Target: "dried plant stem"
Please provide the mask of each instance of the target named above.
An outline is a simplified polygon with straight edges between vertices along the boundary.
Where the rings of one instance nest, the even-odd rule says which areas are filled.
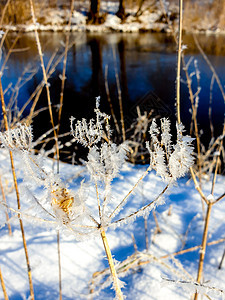
[[[178,46],[178,50],[177,65],[177,69],[176,88],[176,97],[177,115],[177,119],[179,125],[181,123],[180,110],[180,80],[181,62],[182,43],[182,31],[183,13],[183,0],[179,0],[179,27]]]
[[[204,259],[206,250],[207,238],[209,225],[210,215],[211,215],[212,203],[209,202],[207,208],[206,216],[205,221],[203,236],[202,240],[200,256],[198,270],[197,278],[197,282],[200,283],[201,281],[203,271]],[[194,300],[197,300],[198,296],[198,294],[196,291],[195,295]]]
[[[98,208],[100,221],[100,223],[102,218],[101,207],[99,195],[97,182],[96,180],[95,185],[96,192],[97,202]]]
[[[118,277],[116,271],[112,256],[111,251],[109,246],[108,241],[106,237],[105,231],[103,227],[100,227],[100,231],[103,243],[107,257],[111,273],[113,280],[113,284],[115,289],[116,295],[118,300],[122,300],[124,299],[123,296],[120,286]]]
[[[63,105],[64,91],[66,75],[66,69],[67,59],[69,43],[70,34],[71,33],[67,32],[66,37],[65,49],[64,54],[63,65],[62,80],[60,96],[60,106],[58,116],[58,125],[57,134],[59,131],[60,123],[61,119],[62,107]],[[71,26],[71,22],[73,10],[74,4],[74,0],[71,0],[70,16],[69,19],[68,26],[69,30]]]
[[[210,95],[209,106],[209,110],[208,112],[210,125],[211,135],[211,139],[213,139],[214,135],[214,128],[212,120],[212,110],[213,94],[213,87],[215,79],[215,77],[213,73],[211,80],[210,89]]]
[[[116,83],[117,85],[118,95],[120,111],[121,123],[122,129],[122,133],[123,143],[126,139],[125,129],[124,118],[123,110],[122,99],[121,89],[120,85],[118,73],[116,62],[116,59],[115,48],[113,48],[114,65],[115,71]]]
[[[4,70],[10,56],[13,51],[14,47],[15,47],[20,37],[20,35],[18,34],[14,41],[13,42],[13,43],[9,50],[8,51],[8,52],[5,58],[1,68],[0,73],[3,74]]]
[[[218,202],[224,198],[225,197],[225,193],[223,194],[216,199],[213,203],[214,204]]]
[[[216,179],[218,171],[219,163],[220,159],[220,155],[223,145],[223,139],[221,139],[218,149],[218,151],[219,155],[217,155],[216,162],[215,172],[214,173],[212,185],[211,193],[213,196],[215,184],[216,183]],[[225,123],[224,121],[223,131],[222,135],[224,135],[225,133]]]
[[[108,72],[108,65],[106,65],[105,68],[105,87],[107,98],[110,108],[111,114],[113,118],[116,129],[118,134],[120,133],[119,125],[118,124],[114,111],[113,106],[111,101],[109,89],[107,76]]]
[[[124,222],[126,222],[130,219],[135,218],[142,213],[143,213],[148,210],[151,206],[154,207],[154,206],[157,202],[164,194],[166,192],[170,185],[170,183],[169,182],[166,186],[158,196],[151,202],[146,205],[141,207],[140,209],[129,215],[114,222],[110,223],[110,225],[116,224]]]
[[[192,177],[193,180],[195,185],[196,190],[197,190],[204,201],[208,204],[208,201],[202,190],[197,181],[193,168],[191,166],[190,170]]]
[[[62,80],[60,96],[60,104],[58,116],[58,125],[56,134],[57,136],[57,142],[58,140],[59,132],[61,119],[62,111],[64,97],[64,93],[66,74],[66,68],[68,51],[70,34],[69,31],[66,35],[66,40],[64,56],[63,65]],[[60,242],[60,235],[58,230],[57,235],[57,241],[58,255],[58,259],[59,279],[59,300],[62,300],[62,285],[61,266],[61,261]],[[68,25],[69,29],[71,26],[71,22],[74,4],[74,0],[71,0],[71,4],[70,15]],[[59,147],[56,147],[56,153],[58,150],[57,157],[57,171],[59,174]],[[52,122],[52,126],[54,129],[54,122]],[[53,128],[54,132],[54,136],[55,135],[55,131]]]
[[[173,208],[172,204],[169,206],[168,213],[167,215],[170,216],[172,215],[172,210]]]
[[[50,92],[46,70],[44,65],[43,56],[42,50],[39,37],[36,26],[36,22],[35,17],[33,2],[34,1],[30,0],[30,5],[33,23],[35,26],[34,28],[36,41],[42,69],[43,77],[46,89],[48,105],[50,117],[51,122],[55,140],[56,150],[57,161],[59,162],[59,154],[58,137],[58,133],[55,128],[51,103]],[[57,234],[58,260],[59,272],[59,299],[61,300],[62,298],[62,293],[61,272],[61,265],[60,250],[60,246],[59,231]],[[66,50],[66,54],[67,56],[68,47],[67,45]],[[60,97],[60,104],[63,100],[63,98],[61,99]],[[60,112],[60,119],[61,117],[61,110]],[[58,165],[58,172],[59,170],[59,163]],[[63,90],[64,88],[64,83],[63,85]],[[39,94],[37,98],[38,99],[39,98]]]
[[[182,59],[183,67],[185,74],[186,77],[189,94],[190,102],[191,100],[192,112],[192,117],[194,124],[194,128],[196,140],[197,150],[197,157],[198,159],[197,161],[199,173],[200,186],[201,184],[201,164],[200,160],[201,154],[200,140],[198,131],[197,116],[197,110],[194,103],[194,97],[191,85],[191,81],[190,77],[188,73],[188,69],[184,59],[184,55],[182,55]]]
[[[132,239],[135,252],[136,254],[138,251],[138,249],[135,238],[133,233],[132,232],[131,237]]]
[[[5,211],[6,219],[9,233],[10,237],[12,235],[12,231],[11,226],[9,221],[9,217],[8,212],[6,207]],[[0,178],[0,186],[2,194],[3,201],[4,201],[7,206],[7,203],[4,190],[1,178],[1,175]]]
[[[194,126],[196,139],[197,147],[198,161],[197,161],[199,172],[200,188],[201,186],[201,168],[200,157],[201,151],[200,144],[200,140],[198,132],[197,117],[197,113],[196,108],[194,104],[194,97],[193,92],[191,86],[191,81],[190,77],[188,73],[188,69],[184,59],[184,55],[182,52],[182,46],[181,48],[182,40],[182,32],[183,10],[183,1],[179,0],[179,33],[178,40],[174,29],[171,25],[165,8],[164,1],[160,0],[160,4],[164,12],[164,15],[169,26],[171,30],[175,41],[178,46],[178,53],[177,74],[177,83],[176,92],[177,100],[176,98],[177,104],[177,120],[179,124],[179,119],[181,122],[180,115],[180,64],[181,66],[180,61],[182,57],[183,70],[184,69],[188,87],[190,100],[191,101],[192,109],[192,114],[193,112],[192,118],[194,122]],[[202,201],[203,210],[204,212],[204,205]]]
[[[160,228],[157,217],[155,211],[153,211],[153,215],[155,222],[156,225],[155,234],[161,233],[162,231]]]
[[[32,279],[31,269],[29,259],[27,246],[25,236],[23,224],[21,217],[20,219],[20,214],[18,214],[18,218],[19,220],[22,237],[25,254],[27,266],[28,276],[30,291],[30,296],[31,300],[34,300],[34,293]],[[12,173],[13,177],[14,185],[16,193],[18,210],[20,210],[21,206],[20,201],[20,197],[18,187],[17,179],[15,169],[13,156],[11,151],[8,153],[10,154],[11,166]],[[9,129],[6,110],[3,91],[2,85],[1,78],[0,76],[0,90],[1,100],[2,110],[5,128],[6,130],[10,130]]]
[[[52,128],[55,128],[52,110],[51,102],[49,85],[47,77],[46,70],[44,65],[43,56],[42,50],[39,37],[37,30],[35,17],[34,10],[33,2],[34,1],[30,0],[30,5],[33,23],[35,25],[34,27],[35,37],[37,44],[38,51],[41,63],[42,71],[46,89],[48,105],[50,118],[52,126]],[[55,129],[53,131],[54,133],[56,149],[57,159],[59,159],[59,151],[57,133]]]
[[[203,57],[207,63],[214,76],[216,81],[218,85],[220,90],[223,97],[224,102],[225,100],[225,92],[223,88],[223,86],[215,70],[215,69],[204,52],[199,43],[195,35],[193,35],[193,36],[195,43]]]
[[[219,161],[219,155],[218,155],[216,160],[216,164],[215,171],[213,177],[211,192],[212,196],[214,194],[214,190],[216,181],[217,173],[218,173]],[[219,153],[220,153],[222,146],[222,140],[221,143],[221,147],[219,147]]]
[[[161,259],[163,258],[167,258],[171,256],[175,256],[180,255],[191,252],[198,250],[200,247],[201,249],[201,245],[197,245],[199,246],[196,246],[186,249],[175,252],[171,254],[167,254],[161,257]],[[211,246],[214,245],[221,243],[225,241],[225,238],[224,238],[210,242],[207,243],[207,246]]]
[[[218,267],[219,270],[220,268],[221,270],[222,266],[225,256],[225,248],[220,262],[220,263]]]
[[[0,279],[3,292],[4,296],[4,300],[8,300],[9,299],[7,293],[4,281],[3,276],[1,271],[1,267],[0,269]]]
[[[213,74],[213,77],[216,81],[221,92],[224,101],[225,103],[225,92],[223,86],[217,73],[215,69],[204,52],[199,43],[195,35],[193,35],[193,36],[195,43],[199,50],[209,67]],[[217,174],[219,159],[219,157],[217,157],[216,164],[216,168],[212,185],[212,192],[213,194],[215,182]],[[223,141],[221,139],[220,145],[219,152],[221,151]],[[225,132],[225,124],[224,122],[223,131],[223,136]]]
[[[145,172],[143,174],[132,188],[124,198],[118,205],[111,214],[110,217],[111,219],[115,214],[116,212],[120,210],[122,206],[130,195],[131,195],[134,190],[139,184],[147,175],[151,169],[151,166],[149,166]]]
[[[32,93],[29,98],[20,110],[18,114],[18,119],[21,117],[24,111],[31,101],[33,102],[30,111],[29,115],[27,116],[28,122],[29,125],[33,116],[35,107],[42,91],[44,86],[43,82],[41,82],[35,89]],[[47,75],[47,79],[53,72],[53,68],[56,66],[54,65],[52,69],[49,70],[51,64],[57,53],[57,51],[55,51],[50,58],[48,62],[48,64],[46,68]],[[31,100],[34,99],[33,101]]]
[[[5,5],[3,9],[1,18],[0,23],[0,29],[2,27],[5,14],[10,1],[11,0],[8,0]]]
[[[140,266],[148,264],[152,262],[152,257],[151,255],[147,255],[151,257],[150,259],[146,259],[145,257],[141,256],[137,257],[137,254],[138,256],[140,252],[135,252],[134,254],[129,257],[129,259],[130,263],[125,263],[126,267],[127,268],[121,268],[120,266],[124,264],[124,261],[120,263],[120,265],[118,269],[118,273],[126,272],[127,271],[137,265],[140,267]],[[159,258],[160,260],[165,259],[176,256],[195,251],[202,247],[199,245],[197,246],[196,246],[182,250],[172,253],[164,255]],[[108,268],[105,269],[100,271],[95,272],[93,275],[93,279],[97,277],[107,273]],[[207,243],[207,246],[210,246],[225,242],[225,238],[223,238],[218,240],[217,240]],[[144,257],[144,260],[140,260],[143,259]],[[124,260],[127,261],[128,259]]]
[[[69,31],[66,35],[66,40],[64,56],[63,65],[62,80],[60,96],[60,105],[58,115],[58,121],[57,136],[57,140],[58,138],[59,132],[61,119],[62,111],[64,97],[64,93],[66,74],[66,68],[68,51],[69,45],[70,33]],[[68,25],[70,31],[71,24],[71,21],[73,12],[74,4],[74,0],[71,0],[70,15]],[[57,168],[59,171],[59,154],[58,156]]]

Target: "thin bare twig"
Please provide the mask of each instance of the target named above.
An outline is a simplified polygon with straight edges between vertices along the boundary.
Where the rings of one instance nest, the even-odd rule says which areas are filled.
[[[221,270],[222,266],[225,256],[225,248],[220,262],[220,263],[218,267],[219,270],[220,268]]]
[[[179,0],[179,27],[178,46],[178,51],[177,64],[177,68],[176,87],[176,97],[177,115],[177,121],[179,125],[181,123],[180,110],[180,80],[181,62],[182,43],[182,31],[183,13],[183,0]]]
[[[132,188],[123,199],[117,206],[114,210],[110,215],[110,219],[111,218],[116,214],[116,212],[120,210],[126,201],[127,199],[131,194],[134,190],[139,184],[147,175],[151,169],[150,165],[145,172],[143,174]]]
[[[142,213],[143,213],[149,208],[155,204],[163,195],[167,190],[169,188],[170,184],[168,183],[166,186],[158,196],[153,201],[142,207],[138,210],[133,213],[132,213],[128,216],[122,218],[111,223],[110,222],[110,226],[116,224],[120,223],[125,221],[125,222],[134,217],[136,217]]]
[[[10,2],[10,0],[8,0],[4,6],[2,13],[0,24],[0,29],[2,27],[5,14],[8,6]]]
[[[116,82],[117,86],[118,94],[119,103],[120,111],[121,123],[122,129],[122,133],[123,143],[126,139],[125,129],[124,118],[123,109],[122,100],[121,89],[119,79],[117,67],[116,60],[115,48],[113,48],[114,65],[115,71]]]
[[[190,170],[192,177],[193,180],[195,185],[196,190],[197,190],[202,198],[206,203],[207,205],[209,201],[208,200],[204,194],[200,186],[197,181],[193,168],[191,166]]]
[[[64,56],[63,65],[62,80],[60,96],[60,105],[58,115],[58,120],[57,137],[59,134],[60,124],[61,120],[62,110],[64,97],[64,93],[66,74],[66,69],[67,59],[69,44],[70,35],[70,31],[66,33],[66,40]],[[74,7],[74,0],[71,0],[70,11],[70,15],[68,25],[69,30],[70,30],[73,11]],[[58,157],[57,167],[59,170],[59,154]]]
[[[4,300],[8,300],[9,299],[8,296],[5,285],[2,273],[1,268],[0,269],[0,279],[3,292],[4,296]]]
[[[31,270],[28,253],[27,245],[25,237],[24,229],[22,219],[21,219],[19,214],[18,213],[18,218],[19,220],[22,237],[25,254],[26,259],[28,276],[30,291],[31,300],[34,300],[34,291],[33,287]],[[17,179],[15,169],[14,161],[13,156],[11,151],[9,151],[11,164],[11,168],[12,172],[14,185],[16,193],[18,210],[20,210],[21,206],[20,201],[20,196],[19,192]],[[9,129],[6,110],[2,86],[1,77],[0,78],[0,91],[2,110],[5,128],[5,130],[9,130]]]
[[[137,246],[134,235],[132,232],[131,237],[132,239],[135,252],[139,251],[138,250]]]
[[[35,37],[37,44],[38,51],[41,63],[42,71],[46,89],[48,105],[49,109],[50,118],[52,126],[52,128],[55,128],[54,122],[52,109],[51,102],[49,85],[45,67],[44,65],[43,56],[42,50],[39,37],[37,30],[35,15],[34,10],[33,2],[34,1],[30,0],[30,5],[32,17],[33,22],[34,26]],[[54,132],[55,141],[56,149],[57,159],[59,159],[59,151],[57,134],[56,130],[52,131]]]
[[[7,224],[10,237],[12,235],[12,231],[11,226],[9,221],[9,217],[7,209],[5,209],[5,212]],[[0,186],[2,194],[3,201],[7,204],[6,198],[5,195],[4,188],[2,183],[1,176],[0,177]]]
[[[111,114],[113,118],[117,133],[119,134],[120,132],[119,126],[114,112],[113,106],[111,101],[109,89],[107,76],[108,72],[108,65],[106,65],[105,68],[105,86],[107,98],[110,108]]]
[[[211,215],[212,203],[209,202],[207,206],[207,210],[206,215],[204,228],[202,240],[200,255],[199,262],[197,278],[197,282],[200,283],[201,283],[201,281],[203,270],[204,261],[206,250],[207,238],[209,225],[210,215]],[[198,294],[196,291],[194,298],[194,300],[197,300],[198,296]]]

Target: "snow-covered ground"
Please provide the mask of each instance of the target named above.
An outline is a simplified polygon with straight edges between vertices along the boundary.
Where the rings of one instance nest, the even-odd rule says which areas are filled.
[[[137,5],[126,4],[126,11],[127,17],[123,20],[116,16],[119,6],[118,2],[110,1],[101,1],[100,14],[104,16],[105,22],[100,25],[93,25],[87,24],[87,16],[89,11],[90,5],[89,1],[84,1],[80,2],[75,2],[74,10],[72,16],[70,28],[68,25],[70,14],[69,8],[39,8],[36,15],[37,23],[34,25],[30,18],[30,14],[28,14],[27,19],[23,24],[12,25],[11,23],[2,25],[3,30],[29,32],[34,30],[34,26],[36,26],[39,31],[61,31],[84,32],[144,32],[148,31],[153,32],[166,32],[171,33],[171,26],[177,28],[178,20],[178,6],[173,3],[168,3],[164,1],[165,9],[166,10],[162,9],[160,2],[156,2],[154,6],[146,0],[141,9],[141,13],[137,18],[136,13],[138,9]],[[199,14],[195,11],[202,8],[192,8],[192,12],[190,9],[190,15],[187,11],[188,21],[184,23],[184,29],[188,31],[225,34],[224,24],[209,14],[212,12],[208,12],[207,17],[202,18],[201,16],[202,10]],[[168,25],[164,15],[165,10],[169,17],[172,16],[171,18],[170,25]],[[196,15],[192,16],[194,11]]]
[[[68,22],[69,14],[68,10],[57,11],[53,9],[48,9],[45,13],[45,17],[43,18],[41,23],[36,24],[38,30],[43,31],[67,31],[71,30],[73,32],[110,32],[114,31],[119,32],[129,32],[150,31],[155,31],[160,32],[164,30],[169,31],[168,26],[164,23],[158,23],[154,22],[160,17],[161,12],[159,11],[155,13],[150,13],[147,11],[141,16],[137,18],[132,15],[128,16],[124,22],[113,13],[107,14],[106,18],[104,23],[100,25],[90,25],[86,24],[87,17],[85,12],[79,11],[74,10],[71,22],[71,27],[65,26],[66,19]],[[4,25],[3,28],[14,31],[20,30],[25,32],[29,32],[34,30],[34,25],[27,23],[28,24],[8,25]]]
[[[145,249],[146,240],[145,236],[144,217],[137,218],[135,222],[123,225],[115,230],[109,228],[106,232],[114,258],[120,262],[135,254],[127,266],[135,265],[134,261],[141,263],[134,268],[130,268],[125,274],[120,273],[120,277],[125,283],[123,291],[128,300],[166,300],[174,300],[189,299],[196,287],[190,283],[195,281],[198,267],[199,249],[188,253],[171,257],[162,257],[180,250],[200,245],[203,230],[202,203],[192,181],[186,177],[179,180],[175,186],[171,187],[164,198],[165,204],[158,206],[155,210],[161,233],[155,234],[156,224],[151,211],[147,222],[148,228],[149,250]],[[95,294],[104,282],[105,278],[92,275],[96,272],[103,270],[108,266],[100,236],[82,241],[76,241],[73,235],[65,231],[60,233],[61,243],[62,285],[63,299],[84,299],[89,293],[89,299],[113,299],[115,295],[110,286]],[[25,227],[25,231],[32,271],[35,294],[35,299],[58,299],[58,265],[57,242],[57,230],[49,224],[44,225],[35,219],[28,219],[22,214]],[[17,216],[12,210],[10,214],[13,234],[9,236],[7,226],[3,224],[6,216],[1,211],[0,248],[0,265],[9,299],[17,300],[29,298],[29,289],[24,252]],[[204,268],[203,282],[206,288],[201,287],[200,292],[208,295],[208,299],[223,299],[225,288],[225,261],[220,271],[218,267],[225,247],[225,242],[207,246]],[[131,213],[137,208],[153,200],[165,187],[165,183],[152,171],[149,175],[145,177],[129,200],[120,215]],[[144,172],[148,166],[136,166],[125,163],[118,177],[113,180],[112,187],[113,200],[121,199],[137,181]],[[33,188],[30,182],[23,181],[24,175],[21,169],[21,159],[15,156],[16,171],[20,189],[22,212],[29,215],[33,208],[32,203],[32,194],[40,198],[43,192],[41,186]],[[210,242],[225,238],[225,201],[223,200],[213,206],[209,227],[208,241]],[[0,152],[1,179],[7,199],[8,206],[16,210],[16,198],[10,171],[9,153],[2,148]],[[76,166],[60,163],[60,176],[72,191],[76,192],[83,178],[89,179],[84,166]],[[91,208],[96,206],[95,187],[87,183],[86,188],[86,203]],[[225,192],[225,180],[224,176],[218,176],[215,191],[215,198]],[[209,180],[203,183],[205,195],[211,195],[211,184]],[[45,168],[51,169],[54,164],[51,159],[45,159]],[[90,295],[91,281],[95,282],[94,294]],[[32,193],[26,192],[28,182]],[[0,288],[0,299],[4,298]],[[101,282],[100,287],[97,280]],[[135,242],[137,247],[135,251]]]

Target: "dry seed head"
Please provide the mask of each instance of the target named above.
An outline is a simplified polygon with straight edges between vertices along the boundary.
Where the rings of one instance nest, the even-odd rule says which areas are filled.
[[[52,189],[51,194],[51,204],[56,214],[60,219],[61,217],[62,222],[65,224],[69,223],[73,214],[73,210],[74,198],[66,188],[57,187],[56,189]]]

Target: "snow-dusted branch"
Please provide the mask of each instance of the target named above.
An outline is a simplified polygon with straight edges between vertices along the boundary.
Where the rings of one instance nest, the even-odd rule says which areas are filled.
[[[108,226],[111,226],[116,227],[122,225],[120,224],[131,222],[135,220],[136,218],[147,214],[152,210],[158,205],[160,205],[164,203],[163,196],[165,192],[166,192],[170,185],[169,183],[168,183],[161,193],[157,196],[155,200],[154,200],[148,204],[142,207],[138,210],[135,212],[125,217],[113,222]]]

